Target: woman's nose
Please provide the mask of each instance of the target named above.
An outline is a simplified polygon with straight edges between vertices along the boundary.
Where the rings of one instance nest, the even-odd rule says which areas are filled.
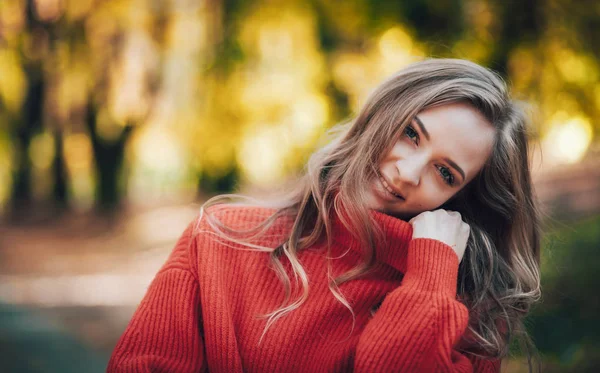
[[[409,158],[396,161],[395,163],[398,173],[397,178],[398,182],[405,183],[411,185],[418,186],[420,182],[422,172],[424,168],[424,162],[418,159]]]

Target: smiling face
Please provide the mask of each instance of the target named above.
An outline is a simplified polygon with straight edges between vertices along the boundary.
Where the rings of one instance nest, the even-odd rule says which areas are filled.
[[[379,166],[379,175],[372,182],[368,197],[368,207],[407,220],[422,212],[434,210],[443,204],[469,183],[481,169],[490,155],[494,141],[495,129],[476,109],[465,103],[453,103],[426,109],[415,116],[390,151],[382,160]]]

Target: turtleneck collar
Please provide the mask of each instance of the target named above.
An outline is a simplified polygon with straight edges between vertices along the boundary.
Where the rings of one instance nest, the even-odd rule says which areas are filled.
[[[383,213],[373,209],[369,209],[372,220],[378,225],[383,233],[384,238],[383,242],[376,243],[375,250],[376,260],[391,266],[402,273],[406,273],[406,264],[408,244],[412,238],[412,225],[404,220]],[[334,212],[332,222],[332,233],[334,246],[341,245],[341,251],[343,252],[349,249],[355,252],[362,257],[364,251],[358,237],[356,237],[357,231],[351,227],[346,227],[338,215]]]

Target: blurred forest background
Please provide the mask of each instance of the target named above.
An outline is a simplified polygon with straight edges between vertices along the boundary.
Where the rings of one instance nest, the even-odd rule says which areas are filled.
[[[0,0],[0,360],[6,372],[102,372],[114,345],[156,271],[199,206],[210,195],[233,191],[260,196],[298,173],[328,127],[354,115],[374,85],[407,64],[427,56],[467,58],[497,70],[508,80],[516,97],[531,102],[534,185],[546,212],[543,254],[543,300],[533,311],[527,323],[541,356],[545,372],[597,372],[600,368],[600,179],[600,1],[592,0],[463,0],[347,1],[305,0]],[[518,352],[504,363],[503,372],[525,372],[523,357]]]

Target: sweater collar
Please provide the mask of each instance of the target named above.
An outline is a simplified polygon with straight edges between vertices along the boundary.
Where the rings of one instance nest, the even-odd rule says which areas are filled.
[[[391,216],[373,209],[368,209],[369,213],[373,222],[380,228],[383,233],[383,242],[376,243],[375,248],[375,254],[377,261],[389,265],[402,273],[406,273],[406,262],[408,245],[412,237],[412,225],[409,223],[396,217]],[[352,250],[362,257],[364,254],[364,250],[356,234],[357,230],[351,227],[346,227],[338,215],[334,213],[332,221],[332,233],[334,246],[341,245],[340,251]],[[347,224],[351,223],[346,218]]]

